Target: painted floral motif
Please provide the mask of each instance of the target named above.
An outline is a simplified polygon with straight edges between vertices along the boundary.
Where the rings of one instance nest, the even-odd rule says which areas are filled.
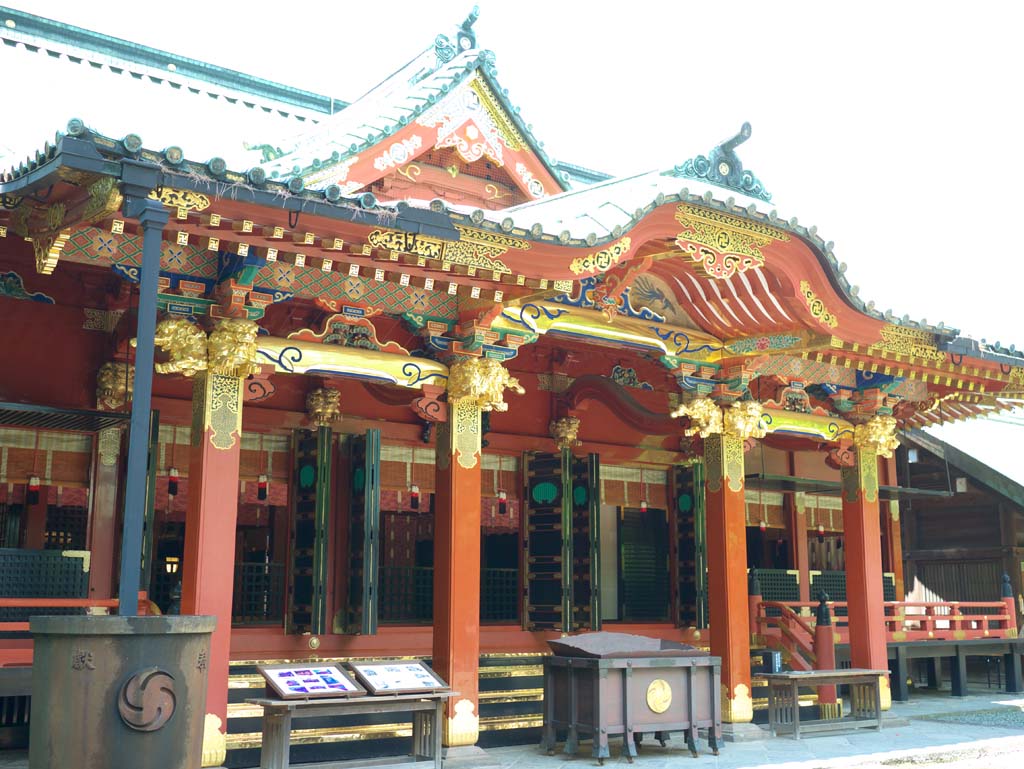
[[[497,125],[482,103],[477,92],[467,84],[449,98],[423,114],[416,122],[420,125],[437,129],[435,149],[452,148],[467,162],[473,162],[486,156],[499,165],[504,165],[503,149],[504,145]]]
[[[611,375],[611,379],[618,384],[627,387],[645,390],[654,390],[653,386],[648,382],[644,382],[640,381],[635,369],[616,365],[613,369]]]
[[[390,168],[403,165],[415,156],[416,152],[422,147],[423,141],[419,135],[414,135],[409,138],[393,144],[381,155],[374,160],[374,167],[379,171],[384,171]]]
[[[13,299],[26,300],[50,304],[56,303],[53,298],[41,292],[28,292],[25,288],[23,279],[17,272],[11,271],[4,273],[0,273],[0,297],[5,297]]]
[[[546,192],[543,185],[522,162],[517,162],[515,169],[516,173],[526,186],[528,191],[533,198],[541,198],[545,196]]]

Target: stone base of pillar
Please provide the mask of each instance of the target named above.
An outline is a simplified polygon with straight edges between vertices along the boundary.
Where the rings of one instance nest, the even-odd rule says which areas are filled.
[[[750,742],[770,739],[770,733],[766,725],[761,725],[750,723],[728,723],[722,722],[722,739],[727,742]]]
[[[448,769],[470,769],[474,767],[501,767],[501,761],[490,755],[481,747],[474,745],[443,748],[444,766]]]

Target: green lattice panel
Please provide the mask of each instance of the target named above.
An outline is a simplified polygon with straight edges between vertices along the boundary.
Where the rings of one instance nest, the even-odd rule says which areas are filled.
[[[883,601],[896,601],[896,592],[894,576],[891,574],[883,574]]]
[[[769,569],[758,569],[756,570],[761,589],[761,593],[764,600],[773,601],[799,601],[799,589],[798,574],[787,570]]]
[[[826,592],[830,600],[843,602],[847,600],[846,577],[845,571],[822,571],[817,573],[812,573],[810,579],[810,593],[812,600],[816,601],[821,590]]]

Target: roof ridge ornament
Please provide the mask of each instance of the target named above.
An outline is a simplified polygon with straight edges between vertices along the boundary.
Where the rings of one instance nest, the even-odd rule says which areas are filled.
[[[708,156],[699,155],[677,166],[664,174],[677,177],[702,179],[719,186],[735,190],[745,195],[767,201],[771,201],[771,194],[766,191],[762,183],[752,172],[745,170],[734,149],[751,137],[751,124],[745,121],[736,135],[723,141],[712,149]]]
[[[474,23],[479,17],[479,6],[474,5],[467,17],[459,26],[454,44],[446,34],[440,34],[435,38],[434,45],[438,68],[449,62],[462,52],[476,48],[476,35],[472,28]]]

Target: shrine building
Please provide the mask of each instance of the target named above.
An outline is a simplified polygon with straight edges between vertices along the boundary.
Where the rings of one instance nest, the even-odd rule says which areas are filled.
[[[756,674],[760,650],[778,650],[792,669],[813,669],[814,609],[827,592],[836,631],[836,656],[856,667],[895,670],[883,684],[883,705],[906,697],[906,647],[983,638],[1004,642],[1018,688],[1021,568],[980,587],[978,605],[906,603],[900,505],[914,496],[951,496],[955,490],[909,488],[892,457],[902,431],[999,412],[1024,395],[1024,353],[976,341],[955,329],[880,313],[851,286],[827,236],[799,221],[741,159],[751,126],[649,173],[618,178],[551,159],[496,76],[495,54],[478,46],[473,13],[360,99],[349,104],[8,9],[0,9],[0,54],[23,67],[80,65],[114,87],[173,88],[180,103],[272,120],[286,138],[259,145],[243,119],[210,122],[216,157],[147,142],[144,131],[110,134],[102,108],[41,132],[36,155],[0,166],[0,571],[0,672],[33,662],[28,615],[81,610],[214,615],[207,699],[212,765],[258,765],[259,715],[243,703],[260,661],[419,657],[461,694],[448,705],[444,741],[451,746],[535,740],[540,728],[540,656],[559,635],[603,628],[692,643],[721,657],[723,721],[749,723],[765,707]],[[295,731],[293,761],[388,751],[404,724],[366,721]],[[24,739],[28,696],[0,697],[0,746]],[[1004,523],[1024,536],[1018,509]]]

